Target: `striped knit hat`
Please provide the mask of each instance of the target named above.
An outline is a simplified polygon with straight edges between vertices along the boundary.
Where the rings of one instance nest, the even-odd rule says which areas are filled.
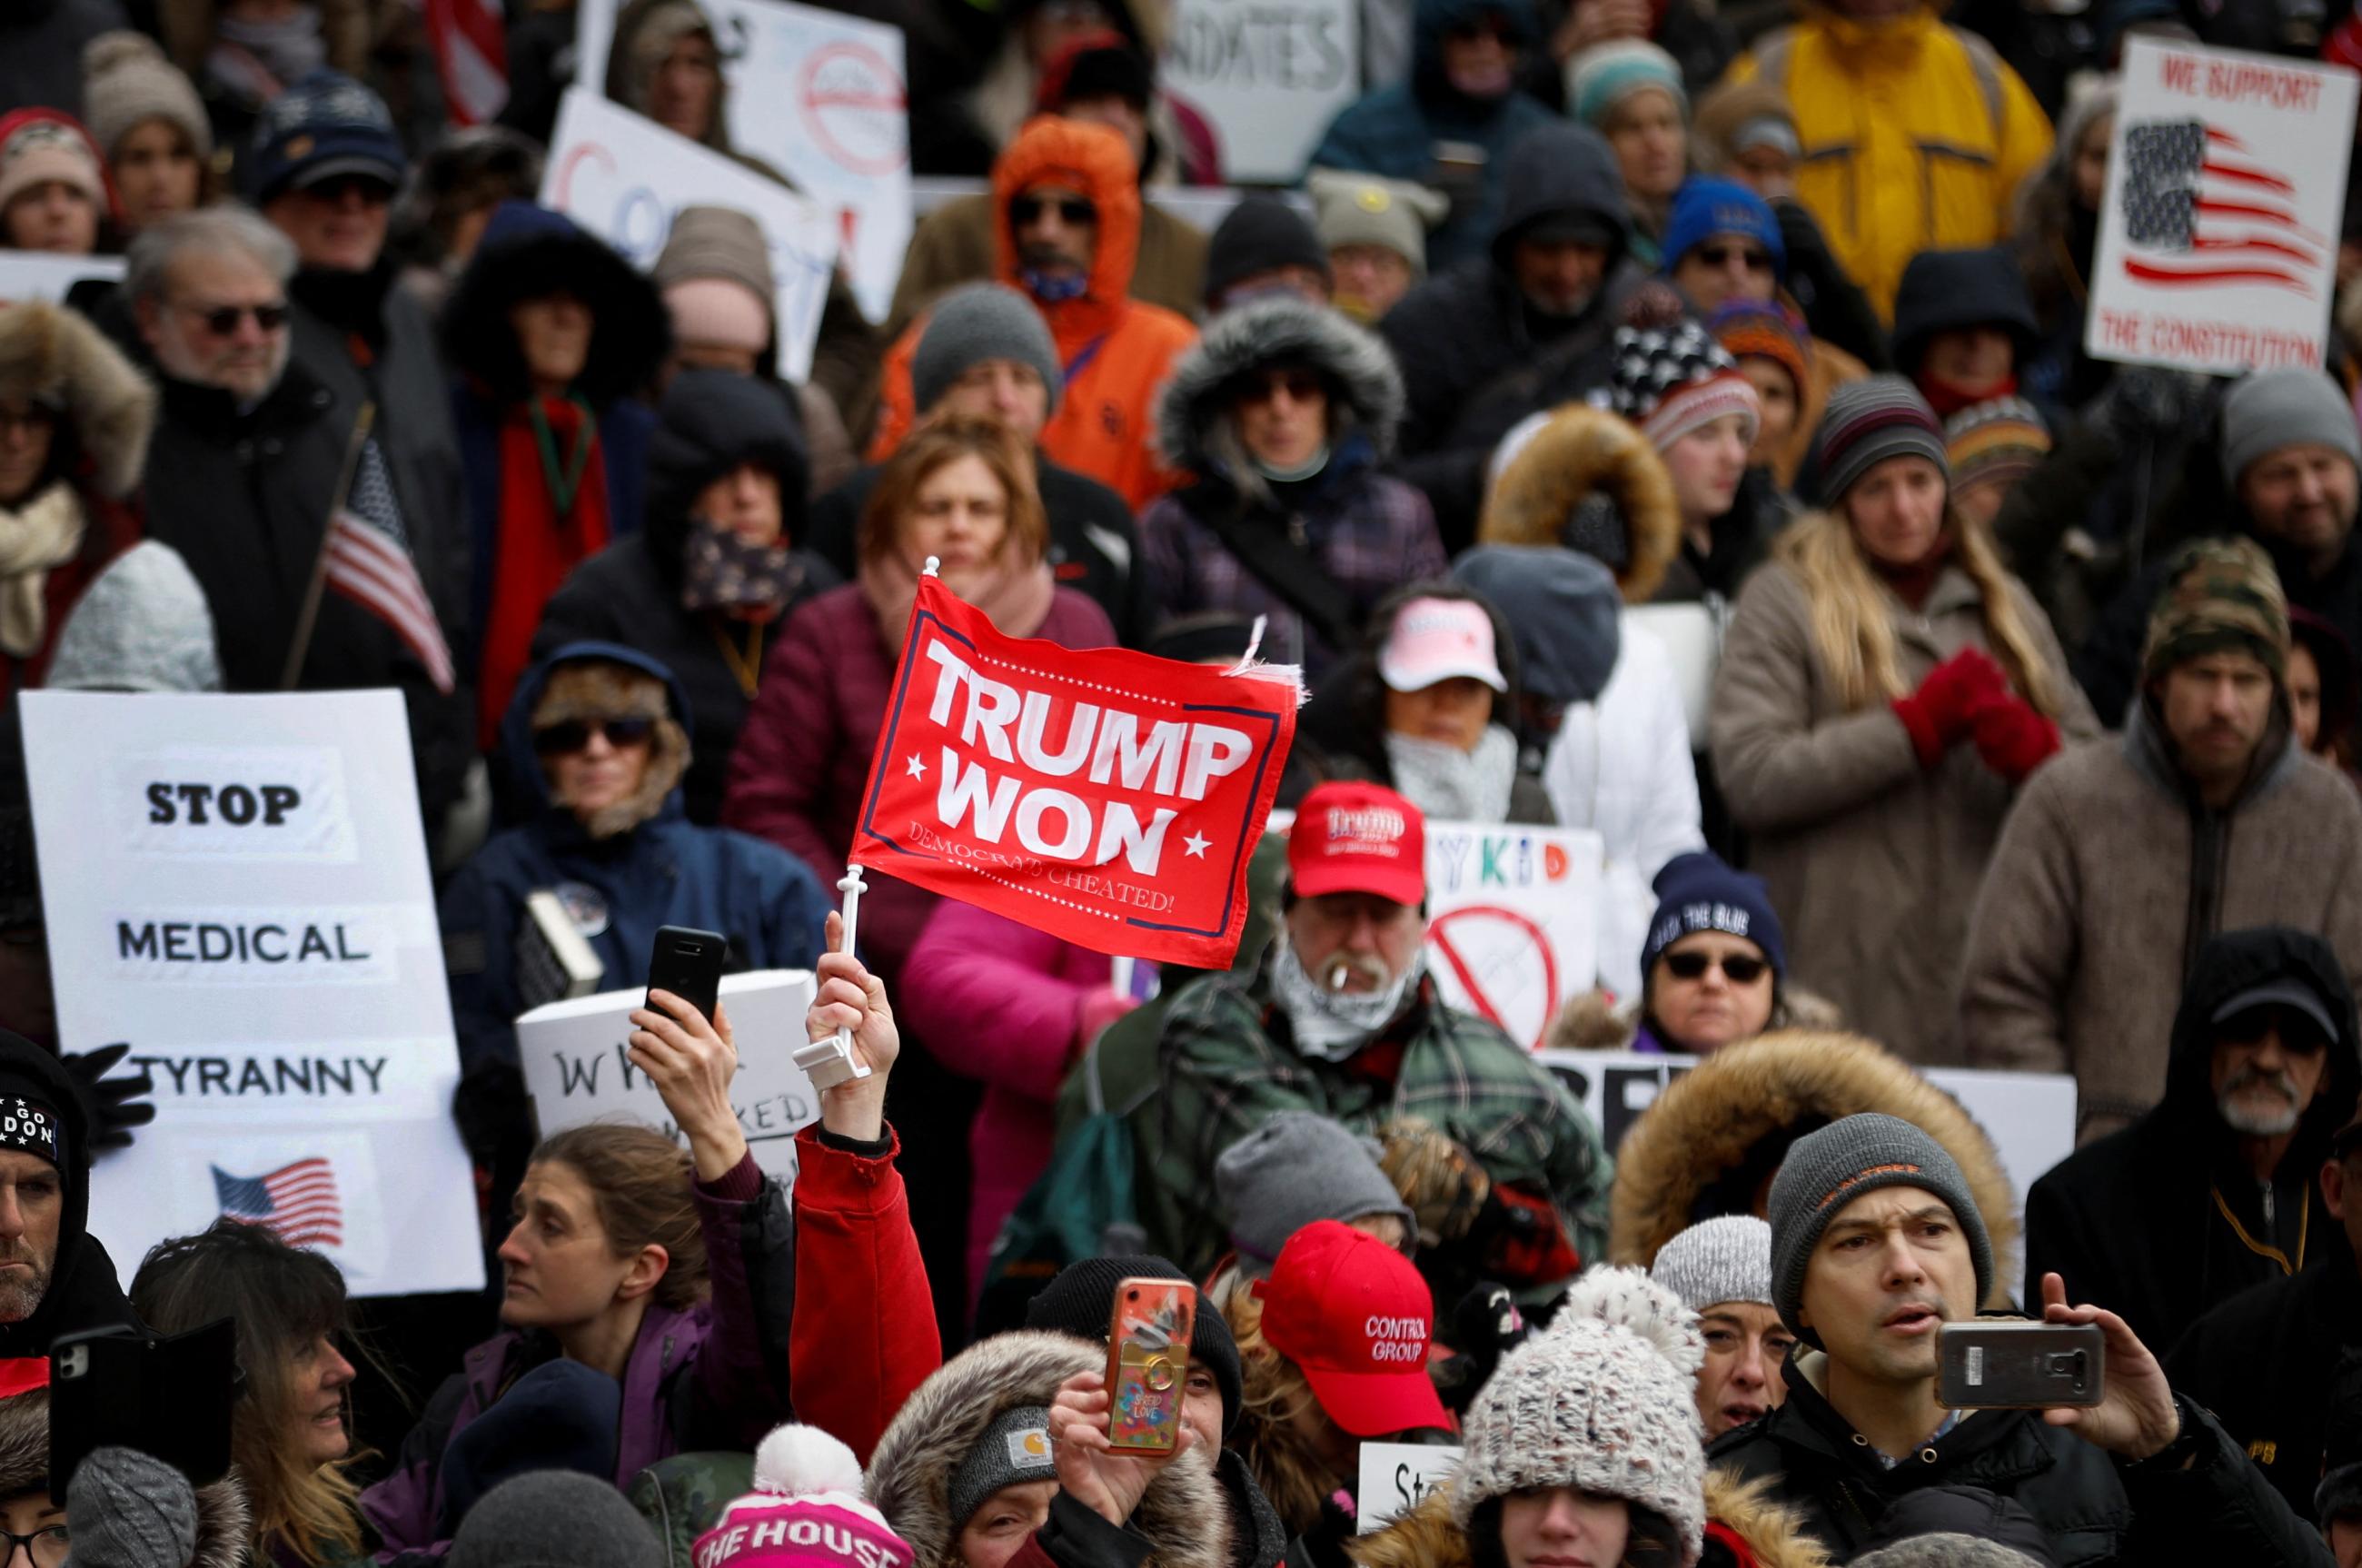
[[[1637,425],[1660,453],[1667,450],[1682,436],[1724,415],[1742,414],[1744,439],[1751,446],[1760,424],[1760,403],[1752,386],[1737,370],[1736,362],[1699,321],[1684,317],[1662,327],[1618,327],[1614,339],[1614,360],[1606,394],[1608,408]]]
[[[2034,470],[2052,448],[2052,439],[2036,408],[2024,398],[2011,396],[1985,400],[1958,411],[1946,421],[1945,429],[1949,463],[1955,490],[1988,481],[2014,484]]]
[[[1771,359],[1788,371],[1800,404],[1808,383],[1808,334],[1801,319],[1778,303],[1730,300],[1708,315],[1706,324],[1723,348],[1735,360],[1751,356]]]
[[[1563,68],[1567,112],[1578,122],[1601,129],[1607,116],[1632,93],[1650,86],[1667,92],[1686,121],[1689,106],[1678,62],[1662,49],[1646,39],[1626,39],[1597,44],[1569,58]]]
[[[1890,458],[1907,456],[1925,458],[1951,479],[1944,429],[1922,395],[1903,377],[1885,373],[1842,385],[1831,393],[1816,437],[1820,502],[1834,506],[1871,467]]]

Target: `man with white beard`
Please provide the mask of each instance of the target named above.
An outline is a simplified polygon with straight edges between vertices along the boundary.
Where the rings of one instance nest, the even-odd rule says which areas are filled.
[[[2206,941],[2191,966],[2172,1029],[2166,1093],[2158,1106],[2128,1126],[2085,1147],[2034,1185],[2026,1204],[2027,1278],[2061,1272],[2072,1299],[2104,1301],[2147,1342],[2164,1354],[2202,1313],[2248,1287],[2293,1275],[2341,1245],[2341,1231],[2315,1183],[2334,1133],[2353,1116],[2362,1078],[2354,999],[2337,957],[2318,935],[2276,925],[2229,931]]]
[[[1423,820],[1417,807],[1394,790],[1370,783],[1319,785],[1304,797],[1289,835],[1281,929],[1257,966],[1194,984],[1173,1003],[1159,1041],[1159,1096],[1133,1118],[1156,1188],[1182,1235],[1159,1237],[1185,1264],[1220,1248],[1221,1220],[1211,1176],[1217,1155],[1282,1110],[1308,1110],[1386,1141],[1385,1167],[1419,1220],[1419,1263],[1441,1301],[1480,1278],[1538,1293],[1604,1257],[1611,1164],[1591,1122],[1562,1085],[1494,1022],[1444,1005],[1427,972]]]

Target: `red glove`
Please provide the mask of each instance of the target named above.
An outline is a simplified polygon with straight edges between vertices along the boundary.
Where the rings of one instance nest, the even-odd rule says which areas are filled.
[[[1911,695],[1893,701],[1892,708],[1907,730],[1922,767],[1932,769],[1949,747],[1970,734],[1977,707],[1985,701],[2007,696],[2007,680],[1999,666],[1981,649],[1969,646],[1933,668]]]
[[[2006,781],[2016,786],[2061,746],[2058,725],[2022,699],[2013,694],[1986,699],[1976,707],[1972,722],[1974,745],[1985,764]]]

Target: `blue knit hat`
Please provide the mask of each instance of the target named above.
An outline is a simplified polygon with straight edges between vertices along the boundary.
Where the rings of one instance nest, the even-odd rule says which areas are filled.
[[[1687,935],[1706,932],[1725,933],[1749,941],[1761,950],[1778,982],[1785,979],[1783,936],[1761,878],[1734,870],[1710,851],[1702,850],[1676,856],[1661,869],[1653,883],[1661,900],[1648,932],[1640,959],[1644,977],[1665,949]]]
[[[1770,252],[1775,275],[1783,284],[1787,274],[1784,243],[1774,212],[1760,195],[1736,181],[1695,174],[1685,180],[1673,197],[1662,249],[1668,273],[1692,249],[1717,234],[1734,234],[1756,240]]]
[[[304,187],[348,173],[381,181],[391,192],[402,186],[407,159],[384,103],[373,91],[349,77],[325,67],[304,76],[265,108],[254,129],[245,171],[248,196],[257,206],[266,204],[291,186]]]

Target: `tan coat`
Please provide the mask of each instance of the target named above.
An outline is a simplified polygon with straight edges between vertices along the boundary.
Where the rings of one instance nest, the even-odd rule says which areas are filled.
[[[2079,1143],[2111,1132],[2158,1103],[2165,1090],[2171,1029],[2190,957],[2206,934],[2279,922],[2319,933],[2335,953],[2350,981],[2362,988],[2362,802],[2334,769],[2290,745],[2230,812],[2213,919],[2192,908],[2200,821],[2142,703],[2124,734],[2073,749],[2030,779],[2007,823],[1975,908],[1974,936],[1966,956],[1959,1014],[1967,1061],[1975,1066],[2074,1074],[2079,1082]]]
[[[1750,867],[1765,878],[1786,938],[1791,982],[1830,999],[1852,1026],[1915,1064],[1945,1065],[1960,1061],[1949,1021],[1970,910],[2010,802],[2011,790],[1965,741],[1924,772],[1901,721],[1882,701],[1849,712],[1816,645],[1805,589],[1791,566],[1775,558],[1751,576],[1734,610],[1713,691],[1707,728],[1716,777],[1733,819],[1750,834]],[[1892,599],[1901,678],[1912,689],[1937,664],[1970,645],[1987,649],[1981,595],[1968,573],[1954,565],[1938,579],[1920,613]],[[2070,739],[2100,733],[2041,610],[2014,578],[2009,588],[2069,705],[2059,727]]]
[[[995,238],[989,193],[958,197],[924,216],[914,230],[881,337],[890,343],[941,294],[963,283],[992,280],[996,275]],[[1194,321],[1201,308],[1208,240],[1197,228],[1164,212],[1143,195],[1130,298],[1166,308]]]

